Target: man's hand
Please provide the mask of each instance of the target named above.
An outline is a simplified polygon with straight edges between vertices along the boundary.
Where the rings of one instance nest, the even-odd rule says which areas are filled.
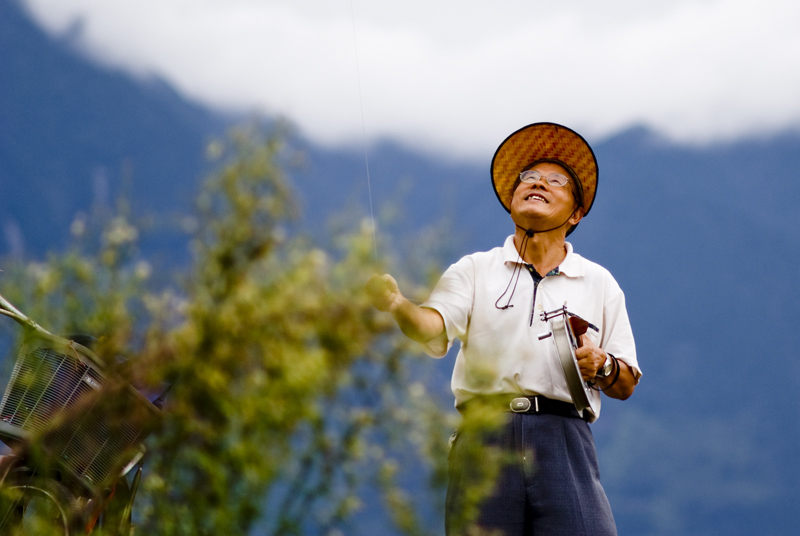
[[[404,298],[399,289],[397,282],[391,275],[387,274],[379,275],[375,274],[370,277],[366,284],[367,293],[373,306],[381,311],[388,312],[394,312],[402,303]]]
[[[620,369],[612,371],[611,377],[598,378],[596,387],[609,397],[624,400],[631,396],[635,388],[637,381],[630,366],[621,360],[617,359],[614,364]],[[604,364],[608,355],[605,351],[598,347],[585,333],[580,339],[582,346],[575,351],[583,379],[587,381],[595,381],[597,373]]]
[[[585,334],[580,336],[581,344],[580,348],[576,349],[575,353],[581,372],[584,381],[592,381],[596,377],[598,372],[603,366],[607,358],[607,353],[600,348]]]

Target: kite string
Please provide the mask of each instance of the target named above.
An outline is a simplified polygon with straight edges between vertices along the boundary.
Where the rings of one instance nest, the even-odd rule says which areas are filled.
[[[355,57],[358,90],[362,132],[362,141],[364,152],[368,191],[371,229],[374,254],[376,262],[378,259],[378,255],[375,218],[374,218],[372,194],[367,144],[367,140],[361,81],[356,28],[356,24],[353,0],[350,0],[351,16],[353,32],[353,41]]]

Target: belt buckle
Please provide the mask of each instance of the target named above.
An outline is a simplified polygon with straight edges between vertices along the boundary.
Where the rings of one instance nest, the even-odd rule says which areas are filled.
[[[512,412],[519,413],[524,413],[529,411],[532,405],[531,400],[526,397],[517,397],[512,400],[509,405]],[[537,406],[536,411],[538,411],[538,400],[536,406]]]

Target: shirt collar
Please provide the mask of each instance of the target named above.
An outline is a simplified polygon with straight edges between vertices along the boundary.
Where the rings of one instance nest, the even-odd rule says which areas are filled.
[[[502,248],[502,254],[503,262],[506,263],[510,262],[515,263],[520,261],[520,257],[514,243],[515,236],[512,233],[506,240]]]
[[[565,242],[567,253],[565,258],[559,266],[560,272],[570,277],[578,277],[584,275],[584,267],[580,260],[580,256],[573,251],[573,247],[570,242]]]
[[[583,275],[583,268],[579,260],[579,256],[574,253],[572,244],[565,241],[565,246],[567,251],[566,256],[558,268],[559,272],[570,277],[577,277]],[[510,235],[506,240],[502,248],[502,257],[504,263],[512,262],[516,263],[521,261],[519,254],[514,243],[515,235]]]

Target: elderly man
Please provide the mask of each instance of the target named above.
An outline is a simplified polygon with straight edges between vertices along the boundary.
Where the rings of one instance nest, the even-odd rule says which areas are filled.
[[[600,481],[594,443],[588,424],[599,416],[600,394],[623,400],[631,395],[641,375],[622,291],[608,270],[577,255],[566,239],[592,207],[597,187],[597,163],[593,152],[581,135],[554,123],[534,123],[514,132],[497,149],[491,167],[494,192],[511,217],[515,231],[501,247],[463,257],[446,271],[427,301],[419,306],[404,298],[391,275],[375,276],[366,284],[376,308],[391,312],[402,331],[436,357],[443,357],[457,337],[461,342],[451,381],[457,409],[463,413],[477,402],[496,410],[498,429],[483,433],[464,426],[455,435],[451,447],[446,522],[448,536],[483,530],[502,535],[616,535],[615,521]],[[582,335],[575,355],[582,379],[586,381],[593,411],[576,408],[548,325],[545,313],[566,306],[569,312],[583,318],[595,328]],[[480,502],[473,527],[462,524],[474,462],[467,453],[473,446],[502,449],[513,462],[504,464],[492,485],[490,493]]]

